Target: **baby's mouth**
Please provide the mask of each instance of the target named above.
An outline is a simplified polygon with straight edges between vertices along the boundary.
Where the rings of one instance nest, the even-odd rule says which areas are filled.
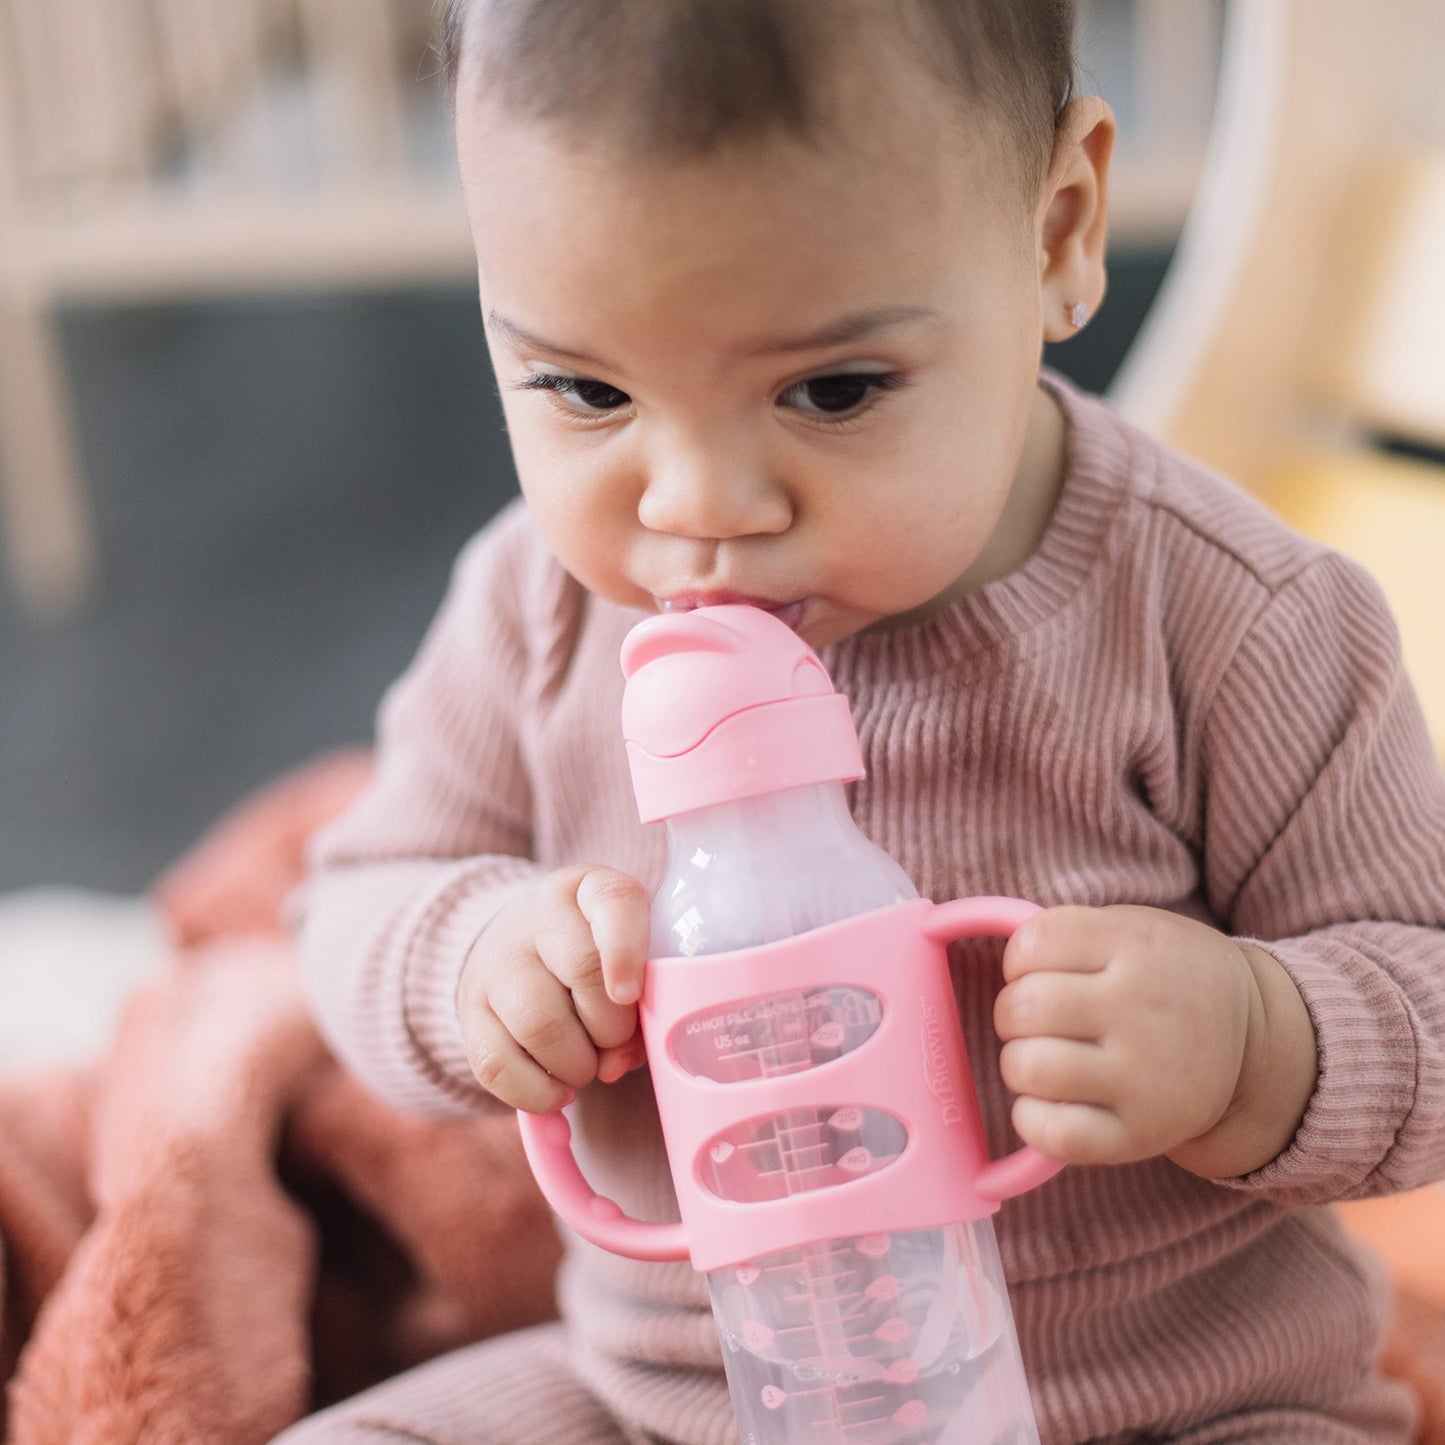
[[[805,611],[806,599],[781,602],[729,593],[688,593],[669,598],[654,598],[659,611],[667,613],[695,610],[700,607],[728,605],[748,605],[767,611],[796,632]]]

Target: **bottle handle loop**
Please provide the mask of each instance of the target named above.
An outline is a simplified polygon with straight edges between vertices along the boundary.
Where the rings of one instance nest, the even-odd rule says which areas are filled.
[[[544,1114],[518,1113],[518,1121],[526,1157],[547,1200],[564,1222],[583,1238],[615,1253],[642,1260],[663,1261],[688,1259],[690,1253],[682,1223],[657,1223],[638,1220],[625,1214],[615,1202],[595,1192],[584,1177],[572,1152],[570,1123],[561,1111]]]
[[[923,924],[925,935],[942,944],[979,936],[1009,936],[1030,917],[1042,910],[1036,905],[1021,899],[993,896],[980,896],[936,905]],[[977,1177],[974,1187],[981,1198],[997,1202],[1022,1194],[1053,1177],[1063,1168],[1063,1163],[1029,1146],[1024,1146],[986,1166]]]

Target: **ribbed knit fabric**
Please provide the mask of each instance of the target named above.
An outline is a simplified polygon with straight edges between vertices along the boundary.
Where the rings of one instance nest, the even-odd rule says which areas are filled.
[[[1403,1442],[1409,1407],[1372,1373],[1384,1306],[1379,1285],[1320,1204],[1445,1177],[1445,783],[1401,664],[1395,631],[1376,586],[1352,565],[1293,534],[1239,490],[1134,431],[1098,402],[1045,375],[1068,420],[1067,477],[1055,514],[1035,554],[1018,570],[911,629],[852,637],[823,650],[823,661],[852,702],[869,772],[851,795],[856,820],[933,899],[997,892],[1054,904],[1140,903],[1178,911],[1265,944],[1296,980],[1318,1032],[1320,1083],[1293,1145],[1255,1175],[1210,1182],[1162,1161],[1070,1170],[1003,1209],[996,1224],[1043,1440],[1228,1439]],[[308,984],[328,1039],[372,1089],[406,1109],[437,1111],[487,1106],[467,1067],[453,1003],[469,943],[516,887],[564,863],[609,863],[655,887],[663,867],[662,831],[638,825],[619,733],[621,639],[639,615],[590,597],[549,557],[524,510],[515,505],[465,548],[449,595],[414,665],[383,702],[375,785],[321,840],[303,913]],[[691,1445],[735,1440],[704,1283],[685,1265],[638,1264],[572,1240],[560,1288],[574,1371],[628,1428]],[[642,1217],[677,1218],[645,1071],[584,1091],[577,1104],[579,1149],[596,1187]],[[1015,1147],[991,1023],[1001,947],[987,941],[954,951],[956,992],[993,1152]]]

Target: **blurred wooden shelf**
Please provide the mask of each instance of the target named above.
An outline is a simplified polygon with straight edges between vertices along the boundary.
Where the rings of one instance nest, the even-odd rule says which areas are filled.
[[[34,218],[0,259],[0,288],[13,267],[25,272],[41,292],[70,301],[134,302],[311,286],[400,285],[456,280],[474,270],[475,259],[460,195],[453,187],[409,195],[404,234],[397,235],[397,196],[391,192],[335,193],[300,204],[277,195],[231,195],[212,201],[181,195],[116,204],[104,210],[101,225],[88,226],[83,209],[73,216]]]
[[[34,615],[61,617],[82,601],[95,571],[95,547],[66,374],[55,331],[55,307],[69,301],[129,303],[282,289],[410,285],[463,280],[476,271],[451,156],[447,105],[431,46],[433,11],[415,0],[0,0],[0,529],[17,593]]]

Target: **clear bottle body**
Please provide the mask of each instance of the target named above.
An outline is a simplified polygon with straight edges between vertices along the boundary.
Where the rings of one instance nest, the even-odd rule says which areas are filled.
[[[1036,1445],[1037,1437],[991,1221],[985,1218],[932,1229],[817,1241],[713,1271],[707,1278],[743,1445]],[[652,955],[703,956],[765,944],[918,896],[901,867],[856,829],[841,784],[825,783],[698,810],[668,820],[671,864],[652,906]],[[897,1118],[860,1100],[836,1100],[822,1106],[743,1121],[710,1149],[708,1186],[721,1197],[750,1202],[834,1187],[889,1163],[907,1142]],[[831,988],[760,996],[696,1024],[678,1045],[678,1061],[690,1071],[722,1082],[799,1073],[861,1046],[878,1024],[878,1000],[858,990]]]

